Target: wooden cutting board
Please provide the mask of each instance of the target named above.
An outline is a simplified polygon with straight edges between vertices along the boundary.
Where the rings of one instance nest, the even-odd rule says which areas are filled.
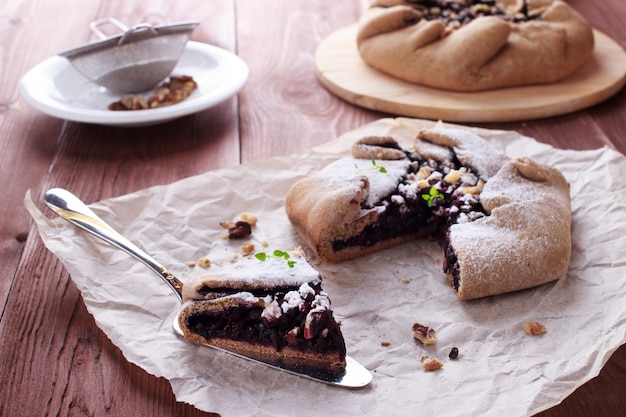
[[[385,74],[369,66],[361,59],[356,46],[357,24],[335,31],[317,46],[315,58],[318,78],[329,91],[350,103],[370,109],[396,115],[456,122],[504,122],[537,119],[570,113],[596,104],[608,98],[620,90],[626,82],[626,52],[613,40],[599,31],[594,31],[595,47],[591,59],[571,76],[557,83],[510,88],[468,93],[443,90],[415,85]]]

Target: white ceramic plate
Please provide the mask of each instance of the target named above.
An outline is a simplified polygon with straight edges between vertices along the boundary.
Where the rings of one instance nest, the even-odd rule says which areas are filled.
[[[155,109],[128,111],[111,111],[107,109],[109,103],[120,100],[120,94],[115,94],[83,77],[70,63],[66,58],[54,56],[40,63],[27,72],[20,81],[20,94],[26,102],[41,112],[56,117],[73,121],[116,126],[141,126],[161,123],[209,108],[226,100],[239,92],[248,80],[249,70],[247,64],[237,56],[227,51],[207,44],[189,41],[172,75],[191,75],[198,84],[198,88],[185,100],[174,105]]]

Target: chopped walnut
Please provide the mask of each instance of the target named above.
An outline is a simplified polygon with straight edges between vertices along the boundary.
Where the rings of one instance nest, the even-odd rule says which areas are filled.
[[[458,170],[454,170],[454,169],[444,176],[444,181],[449,184],[454,184],[460,181],[461,177],[461,172]]]
[[[545,333],[546,333],[546,327],[542,324],[538,322],[532,321],[527,321],[523,323],[525,331],[529,334],[532,335],[541,335]]]
[[[197,262],[197,266],[198,265],[201,267],[206,268],[210,267],[211,263],[210,259],[209,259],[205,257],[201,257]]]
[[[254,244],[248,242],[241,244],[241,249],[244,255],[249,255],[253,253],[255,249]]]
[[[435,330],[423,325],[418,323],[414,323],[412,327],[413,335],[415,339],[420,341],[423,345],[431,345],[435,344],[437,340],[435,337]]]
[[[108,109],[113,111],[138,110],[150,109],[172,105],[184,100],[197,88],[197,84],[191,76],[172,76],[169,80],[160,86],[153,95],[146,100],[141,97],[132,95],[126,95],[121,98],[120,101],[109,104]]]
[[[429,166],[423,166],[421,167],[420,167],[416,175],[418,180],[424,180],[429,177],[432,173],[433,169]]]
[[[248,222],[240,220],[241,221],[233,222],[226,221],[220,222],[220,226],[228,230],[228,239],[240,239],[244,238],[252,234],[251,226]]]
[[[297,345],[298,343],[298,336],[300,332],[300,328],[299,327],[295,327],[287,333],[285,337],[286,342],[290,345]]]
[[[235,227],[235,223],[231,221],[223,221],[219,223],[222,228],[227,229],[227,230]]]
[[[423,360],[422,365],[422,366],[425,371],[435,371],[440,369],[443,367],[443,363],[438,360],[439,359],[433,358],[428,358]]]
[[[138,96],[126,95],[121,97],[120,101],[112,103],[108,106],[108,109],[116,111],[123,110],[140,110],[148,108],[148,104],[146,100]]]
[[[254,214],[246,213],[245,212],[240,215],[241,220],[242,220],[248,223],[252,226],[255,226],[258,220],[257,216],[253,215]]]

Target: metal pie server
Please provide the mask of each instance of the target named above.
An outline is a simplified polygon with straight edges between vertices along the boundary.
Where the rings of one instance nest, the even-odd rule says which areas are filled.
[[[68,191],[58,188],[48,190],[44,199],[47,206],[58,215],[69,222],[120,249],[142,262],[152,270],[169,285],[178,298],[182,303],[182,291],[183,283],[158,262],[119,233],[106,223],[78,198]],[[264,362],[235,353],[210,345],[205,345],[215,349],[286,372],[335,386],[347,388],[360,388],[369,384],[372,379],[372,374],[360,364],[349,356],[346,357],[346,369],[344,374],[336,378],[329,380],[321,376],[313,374],[297,372],[289,369],[285,369],[273,364]],[[178,325],[178,315],[173,322],[173,329],[182,337],[182,331]]]

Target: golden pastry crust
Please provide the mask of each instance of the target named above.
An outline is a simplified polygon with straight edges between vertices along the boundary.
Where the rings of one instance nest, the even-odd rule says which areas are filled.
[[[424,18],[417,5],[420,1],[378,0],[372,3],[359,22],[357,42],[360,55],[369,65],[396,77],[416,84],[456,91],[477,91],[516,86],[556,82],[570,75],[590,57],[594,44],[593,31],[584,18],[562,1],[529,1],[529,14],[537,14],[541,18],[519,22],[508,21],[498,16],[481,16],[465,24],[453,26],[437,19],[431,20]],[[512,8],[511,1],[498,1],[498,5],[504,10]]]
[[[527,158],[510,159],[473,133],[463,129],[427,129],[419,132],[415,142],[415,151],[422,159],[449,160],[454,156],[465,166],[471,167],[485,184],[479,199],[486,215],[476,220],[453,224],[448,230],[446,239],[458,263],[456,276],[451,264],[445,269],[451,283],[457,290],[458,298],[465,300],[514,291],[532,287],[558,279],[567,272],[571,253],[571,209],[568,183],[557,169],[537,163]],[[286,209],[288,217],[300,235],[322,260],[333,263],[351,259],[385,249],[425,235],[425,233],[413,233],[379,241],[373,245],[359,245],[343,247],[335,252],[333,242],[357,236],[368,226],[376,223],[380,214],[371,204],[363,204],[372,192],[370,183],[383,175],[377,172],[362,173],[349,168],[358,158],[348,158],[346,163],[335,163],[293,185],[287,196]],[[370,149],[363,154],[363,144],[361,140],[353,148],[353,152],[361,156],[382,155],[388,154]],[[396,170],[401,171],[403,160],[382,160],[379,165],[397,164]],[[397,185],[401,181],[393,167],[389,180]],[[389,147],[390,140],[379,141],[369,138],[365,141],[371,144],[382,143]],[[391,192],[379,191],[379,195],[386,196]]]

